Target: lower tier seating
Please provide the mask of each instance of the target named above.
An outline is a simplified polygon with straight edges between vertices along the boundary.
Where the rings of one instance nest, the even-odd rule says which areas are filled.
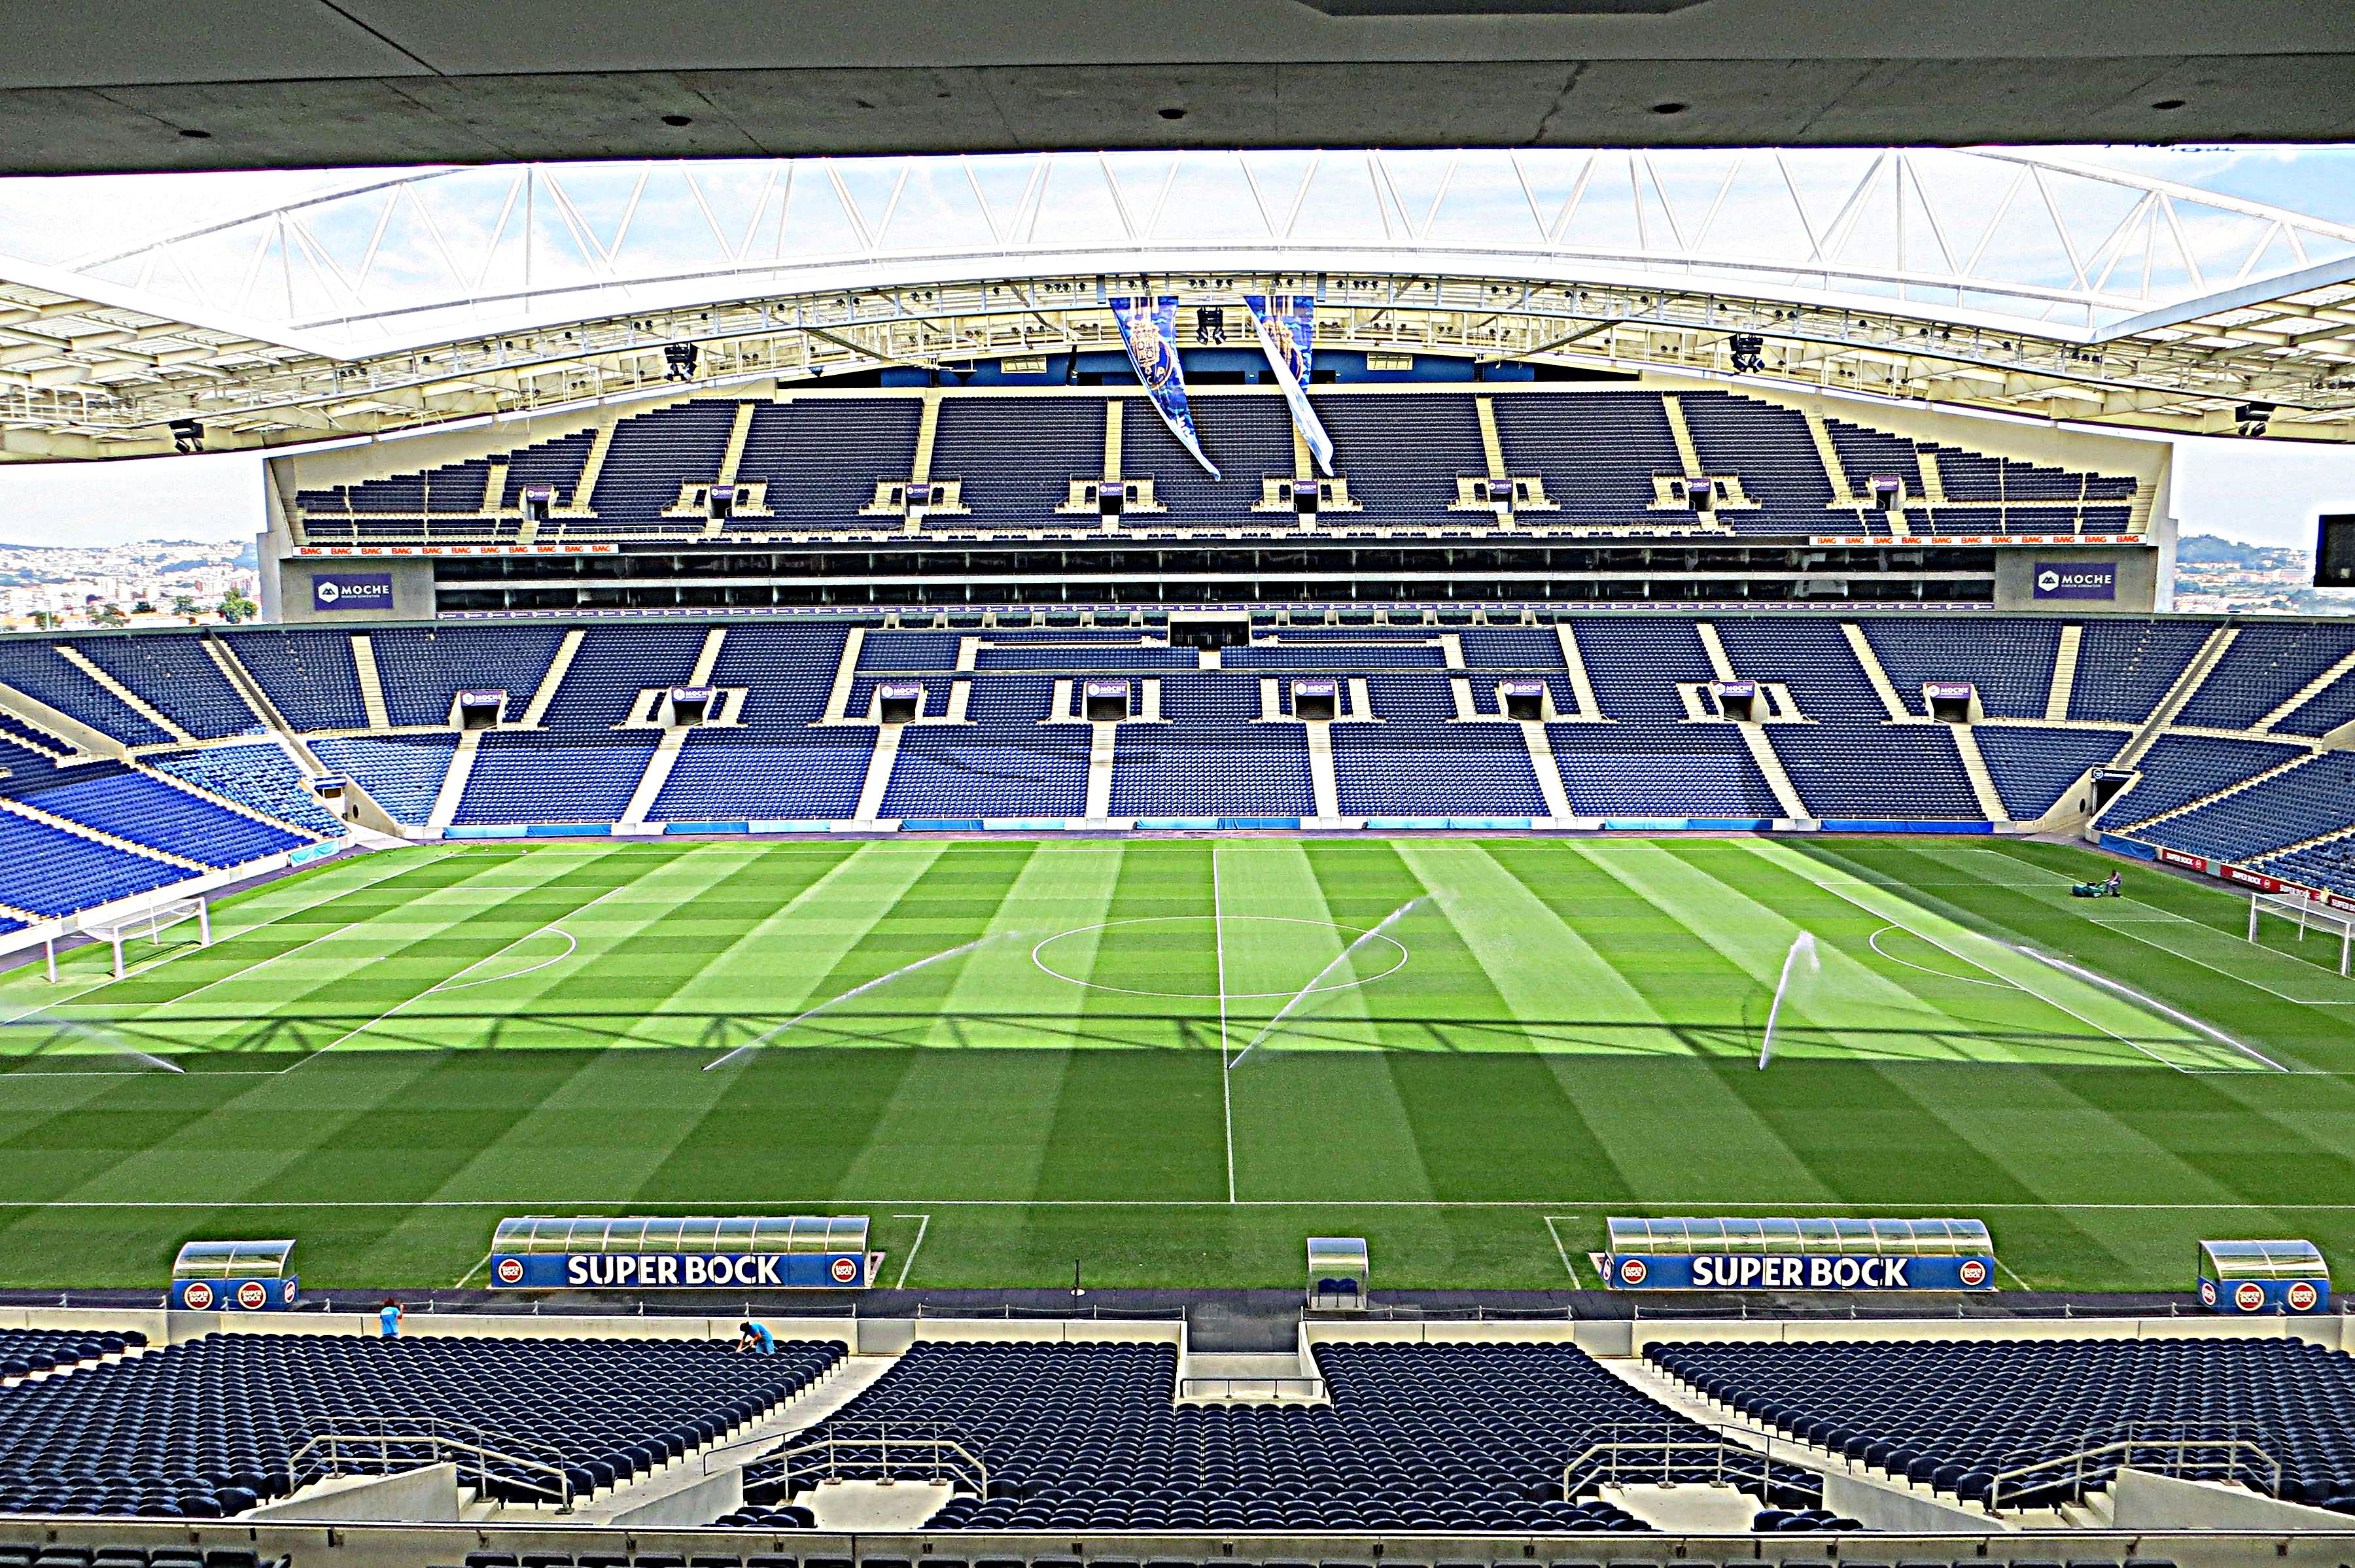
[[[882,1420],[950,1435],[987,1466],[987,1496],[953,1498],[929,1523],[932,1529],[1393,1530],[1628,1532],[1647,1527],[1592,1495],[1602,1483],[1601,1458],[1572,1477],[1566,1499],[1563,1469],[1602,1443],[1630,1435],[1710,1442],[1710,1430],[1676,1415],[1569,1345],[1327,1344],[1316,1353],[1330,1405],[1176,1404],[1177,1349],[1155,1343],[918,1343],[888,1374],[803,1438],[836,1437],[854,1445]],[[788,1508],[808,1481],[768,1459],[747,1471],[745,1516],[721,1522],[768,1523],[764,1513]],[[1677,1449],[1647,1460],[1617,1455],[1620,1477],[1698,1479],[1716,1473],[1713,1455]],[[1807,1473],[1778,1466],[1758,1484],[1786,1507],[1817,1502]],[[862,1462],[855,1445],[849,1462],[863,1474],[915,1476],[932,1462],[875,1450]]]
[[[314,1440],[336,1418],[414,1424],[432,1417],[484,1431],[485,1445],[532,1456],[553,1449],[577,1494],[644,1474],[760,1416],[825,1374],[843,1355],[837,1342],[785,1342],[774,1356],[739,1356],[718,1341],[421,1337],[399,1340],[265,1333],[218,1334],[11,1390],[0,1403],[0,1510],[197,1519],[236,1514],[322,1473]],[[387,1473],[432,1461],[432,1452],[346,1455],[345,1472]],[[490,1490],[527,1500],[544,1478],[526,1468],[492,1465]]]
[[[2296,1339],[2240,1338],[1991,1341],[1882,1341],[1756,1344],[1659,1343],[1645,1351],[1651,1363],[1743,1415],[1880,1470],[1975,1501],[1987,1500],[1999,1475],[2053,1461],[2052,1467],[2005,1481],[2003,1506],[2051,1506],[2076,1496],[2077,1454],[2117,1441],[2206,1439],[2216,1445],[2199,1450],[2110,1453],[2083,1461],[2093,1486],[2105,1486],[2125,1462],[2272,1488],[2271,1466],[2223,1443],[2243,1440],[2281,1467],[2280,1497],[2355,1513],[2355,1357]]]

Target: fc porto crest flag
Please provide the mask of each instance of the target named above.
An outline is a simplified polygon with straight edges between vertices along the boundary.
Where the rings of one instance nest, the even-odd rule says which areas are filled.
[[[1132,365],[1160,416],[1175,437],[1215,479],[1221,475],[1201,448],[1190,413],[1177,344],[1177,300],[1173,295],[1149,299],[1114,295],[1106,301],[1115,318]]]
[[[1314,301],[1312,296],[1245,294],[1243,300],[1256,334],[1292,411],[1295,422],[1321,472],[1330,476],[1333,444],[1306,396],[1314,351]]]

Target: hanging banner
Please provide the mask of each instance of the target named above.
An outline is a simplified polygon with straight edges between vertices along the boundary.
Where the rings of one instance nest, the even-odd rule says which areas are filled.
[[[1202,451],[1190,413],[1177,344],[1176,328],[1177,301],[1173,295],[1149,300],[1128,296],[1112,296],[1106,301],[1116,320],[1131,362],[1161,418],[1178,441],[1214,478],[1220,477],[1220,470]]]
[[[1293,413],[1295,422],[1322,474],[1332,475],[1332,443],[1306,395],[1314,353],[1314,301],[1312,296],[1244,294],[1243,300],[1258,338]]]

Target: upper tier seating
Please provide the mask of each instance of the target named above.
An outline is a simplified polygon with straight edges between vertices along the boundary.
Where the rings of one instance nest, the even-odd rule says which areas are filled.
[[[1976,728],[1975,737],[2011,820],[2033,821],[2053,806],[2066,790],[2083,777],[2088,769],[2107,764],[2123,746],[2125,736],[2116,731],[2005,726]]]
[[[665,518],[660,515],[678,499],[682,483],[716,481],[739,405],[733,399],[698,399],[620,421],[616,426],[591,500],[596,519],[565,519],[561,524],[564,536],[592,533],[700,534],[703,517]]]
[[[368,634],[389,720],[395,726],[441,726],[449,722],[456,695],[460,690],[506,690],[506,718],[519,720],[563,640],[563,631],[538,626],[482,626],[461,624],[428,628],[384,628]]]
[[[943,400],[930,472],[934,480],[959,480],[965,515],[945,514],[927,518],[927,527],[945,528],[990,525],[1028,528],[1082,525],[1089,519],[1058,518],[1054,509],[1066,501],[1071,479],[1103,476],[1104,409],[1098,400],[1002,399],[961,397]]]
[[[298,731],[366,729],[368,721],[348,633],[290,628],[233,630],[223,635],[240,662],[250,673],[288,723]]]
[[[1646,1349],[1646,1360],[1748,1417],[1884,1471],[1973,1500],[1985,1500],[1997,1473],[2063,1456],[2128,1435],[2127,1423],[2144,1423],[2154,1442],[2174,1437],[2247,1438],[2283,1466],[2282,1497],[2355,1512],[2355,1358],[2296,1339],[2237,1338],[1745,1344],[1659,1343]],[[2271,1473],[2249,1458],[2217,1450],[2190,1454],[2192,1476],[2265,1485]],[[2022,1482],[2022,1506],[2049,1506],[2074,1496],[2073,1462]],[[2106,1455],[2084,1461],[2091,1484],[2105,1485],[2123,1460],[2167,1469],[2170,1456],[2155,1449],[2149,1456]]]
[[[2233,641],[2173,722],[2185,727],[2243,729],[2254,724],[2355,651],[2355,623],[2298,623],[2277,625],[2256,624],[2241,627]]]
[[[1371,397],[1322,396],[1315,400],[1318,416],[1336,445],[1335,471],[1349,479],[1351,498],[1363,509],[1340,516],[1346,525],[1415,528],[1442,532],[1491,522],[1492,515],[1452,513],[1447,509],[1455,497],[1455,476],[1485,476],[1487,466],[1475,407],[1471,399],[1454,393],[1411,393]]]
[[[1647,1528],[1616,1508],[1563,1501],[1563,1463],[1595,1443],[1624,1433],[1707,1441],[1712,1434],[1643,1395],[1570,1345],[1320,1344],[1315,1354],[1331,1405],[1176,1405],[1177,1351],[1171,1346],[1125,1343],[917,1343],[885,1376],[806,1435],[861,1436],[879,1420],[932,1423],[986,1463],[989,1496],[953,1498],[927,1527],[980,1530],[1381,1530],[1627,1532]],[[773,1460],[747,1471],[746,1500],[754,1509],[789,1500],[794,1492]],[[1710,1456],[1674,1462],[1634,1460],[1637,1474],[1659,1479],[1710,1474]],[[867,1471],[915,1476],[930,1460],[884,1458],[878,1451]],[[1776,1491],[1810,1501],[1801,1472],[1776,1467]],[[1601,1477],[1582,1477],[1576,1489],[1589,1495]]]
[[[62,656],[58,644],[39,639],[0,637],[0,682],[128,745],[168,744],[174,738]]]
[[[1678,399],[1705,475],[1740,476],[1748,497],[1760,503],[1760,508],[1723,510],[1719,519],[1741,533],[1807,534],[1856,531],[1856,514],[1828,510],[1835,496],[1803,414],[1796,410],[1729,393],[1689,391]]]
[[[1952,733],[1943,724],[1870,729],[1848,726],[1767,726],[1766,732],[1799,795],[1814,816],[1834,818],[1879,818],[1966,821],[1984,817]]]
[[[2077,672],[2067,717],[2073,720],[2104,720],[2139,724],[2147,719],[2196,657],[2213,629],[2206,624],[2145,619],[2092,620],[2083,624]]]
[[[240,696],[198,639],[182,636],[123,635],[108,637],[77,636],[70,645],[195,738],[201,740],[261,732],[264,724]]]
[[[1931,682],[1969,681],[1977,688],[1987,717],[2041,719],[2046,714],[2059,649],[2062,624],[2056,621],[2008,618],[1991,624],[1976,620],[1960,624],[1917,617],[1910,620],[1877,619],[1861,622],[1864,635],[1908,711],[1926,715],[1921,688]]]
[[[1654,503],[1653,475],[1680,473],[1681,464],[1664,407],[1657,394],[1613,391],[1582,394],[1518,393],[1496,399],[1494,406],[1500,443],[1509,474],[1537,473],[1561,511],[1533,516],[1566,525],[1658,527],[1665,515],[1647,510]]]
[[[2161,735],[2137,763],[2141,776],[2114,801],[2102,818],[2105,828],[2137,824],[2179,808],[2305,755],[2305,749],[2283,743],[2171,734]]]
[[[825,1374],[841,1359],[842,1346],[830,1342],[783,1342],[776,1356],[738,1356],[719,1341],[463,1338],[369,1339],[268,1333],[218,1334],[10,1391],[0,1402],[0,1512],[108,1513],[165,1518],[221,1518],[289,1491],[289,1464],[330,1417],[366,1417],[399,1424],[439,1416],[511,1439],[527,1457],[538,1444],[559,1451],[576,1491],[583,1494],[647,1472],[760,1416]],[[431,1456],[395,1449],[386,1460],[347,1455],[346,1468],[386,1471],[414,1467]],[[494,1464],[490,1488],[497,1495],[527,1499],[527,1471]]]
[[[1323,519],[1327,527],[1401,527],[1466,537],[1494,525],[1484,510],[1453,511],[1457,480],[1488,474],[1476,400],[1489,400],[1508,473],[1541,477],[1556,511],[1527,510],[1523,525],[1753,535],[1889,533],[1884,517],[1865,505],[1871,476],[1895,474],[1905,482],[1910,528],[1970,534],[2126,531],[2137,482],[1957,450],[1832,417],[1824,422],[1855,505],[1843,507],[1802,410],[1764,398],[1703,389],[1674,393],[1704,475],[1738,479],[1754,507],[1725,507],[1706,526],[1675,507],[1657,507],[1653,480],[1685,472],[1663,392],[1642,389],[1555,390],[1496,384],[1412,389],[1315,387],[1311,395],[1357,508]],[[622,417],[613,426],[585,516],[571,516],[594,435],[586,430],[432,470],[302,491],[296,498],[305,535],[325,543],[517,541],[522,489],[546,485],[558,503],[538,539],[701,536],[702,515],[671,517],[685,486],[717,482],[739,411],[751,410],[735,482],[765,486],[765,507],[740,511],[725,532],[900,531],[896,516],[860,517],[879,482],[911,480],[923,401],[917,394],[804,392],[785,399],[696,396]],[[1160,511],[1125,517],[1118,535],[1199,528],[1285,534],[1300,525],[1287,509],[1254,513],[1264,479],[1296,475],[1289,408],[1273,389],[1202,389],[1191,407],[1203,448],[1223,475],[1213,481],[1132,389],[964,389],[941,397],[929,478],[960,483],[964,512],[927,515],[927,534],[1021,527],[1100,532],[1093,515],[1058,516],[1071,479],[1154,479]],[[1122,475],[1102,475],[1107,405],[1123,406]],[[1929,509],[1920,452],[1937,452],[1948,503]],[[496,519],[481,515],[494,463],[506,464]]]
[[[1156,501],[1168,510],[1127,520],[1135,528],[1219,526],[1287,528],[1296,525],[1289,514],[1254,515],[1250,509],[1261,500],[1263,477],[1294,475],[1291,413],[1282,396],[1272,394],[1201,397],[1191,404],[1198,436],[1222,473],[1215,481],[1167,429],[1151,403],[1141,397],[1124,400],[1122,478],[1153,478]]]
[[[857,513],[873,500],[876,482],[911,478],[922,410],[915,399],[805,400],[757,406],[736,476],[740,484],[765,481],[769,517],[744,517],[735,525],[740,531],[839,530],[893,527],[894,519],[861,517]]]

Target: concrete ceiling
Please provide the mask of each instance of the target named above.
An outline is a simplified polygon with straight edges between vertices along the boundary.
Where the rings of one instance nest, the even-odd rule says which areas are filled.
[[[634,157],[1135,147],[1931,144],[2355,139],[2355,5],[2317,0],[78,0],[72,5],[12,5],[0,67],[0,173],[61,173]]]

